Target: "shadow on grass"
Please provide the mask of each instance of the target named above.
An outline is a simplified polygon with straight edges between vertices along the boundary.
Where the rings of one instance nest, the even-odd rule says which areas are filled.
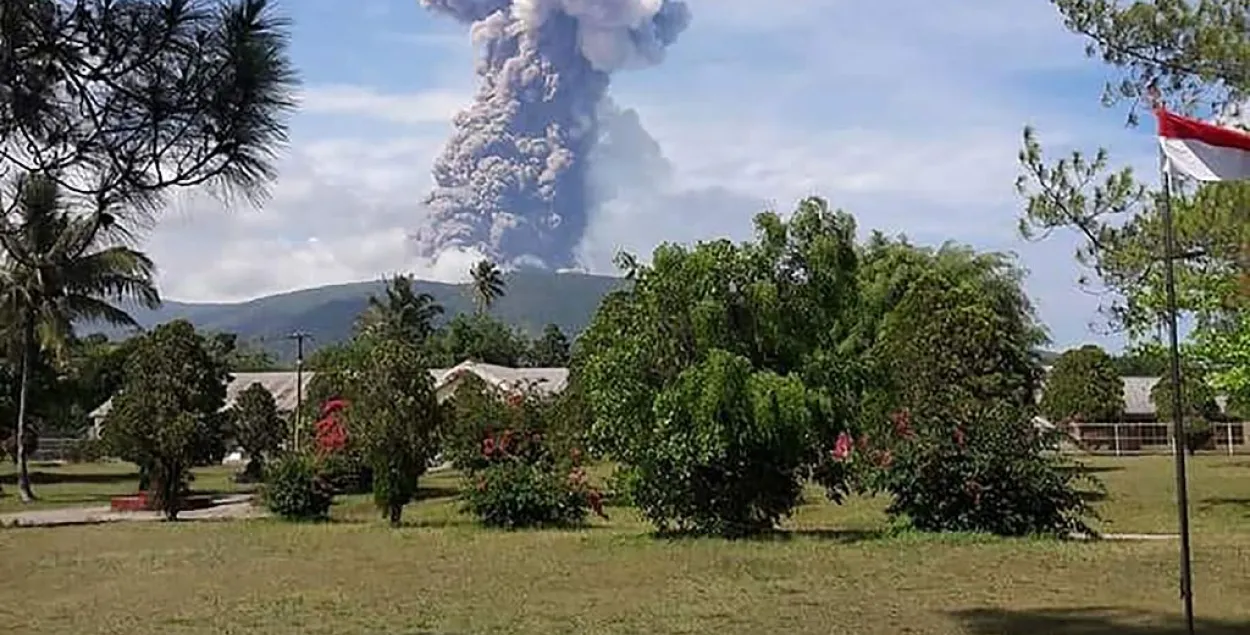
[[[1239,508],[1250,516],[1250,497],[1230,498],[1222,497],[1202,498],[1197,506],[1201,509],[1206,510],[1215,508],[1226,507]]]
[[[1078,490],[1077,493],[1084,502],[1089,503],[1105,502],[1108,498],[1108,494],[1104,491],[1094,490]]]
[[[460,489],[452,486],[422,486],[418,488],[416,496],[416,501],[421,501],[443,499],[448,499],[458,497],[460,493]]]
[[[137,484],[139,477],[138,472],[94,473],[75,473],[47,472],[36,470],[30,472],[32,485],[79,484],[105,484],[120,483],[129,481]],[[17,473],[0,475],[0,485],[16,485],[17,479]]]
[[[1090,607],[1073,609],[1018,611],[995,609],[979,609],[957,612],[952,615],[962,622],[970,634],[979,635],[1179,635],[1186,633],[1183,621],[1178,615],[1129,611],[1111,608]],[[1250,632],[1250,621],[1235,622],[1200,619],[1195,624],[1195,631],[1206,635],[1244,635]]]
[[[1111,465],[1091,465],[1085,464],[1080,466],[1066,466],[1059,468],[1065,472],[1077,472],[1092,475],[1106,473],[1123,471],[1125,466]]]
[[[817,540],[848,544],[887,539],[898,534],[889,530],[848,530],[826,529],[806,529],[784,530],[779,529],[749,536],[725,539],[747,542],[782,543],[798,539]],[[657,540],[669,542],[696,541],[707,540],[709,536],[692,532],[668,531],[670,532],[654,532],[649,535]]]

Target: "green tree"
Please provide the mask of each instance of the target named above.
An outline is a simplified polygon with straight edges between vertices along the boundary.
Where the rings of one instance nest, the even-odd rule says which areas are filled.
[[[498,266],[488,260],[481,260],[470,269],[471,286],[475,304],[479,313],[487,312],[499,298],[505,295],[505,284],[502,273]]]
[[[179,0],[83,0],[71,3],[58,0],[7,1],[0,16],[0,87],[0,164],[55,179],[64,190],[72,192],[107,226],[119,213],[140,222],[163,207],[168,189],[209,185],[224,194],[240,194],[254,201],[262,200],[275,174],[276,149],[285,143],[297,81],[287,53],[289,26],[268,0],[226,0],[209,4]]]
[[[1173,110],[1235,122],[1250,87],[1250,37],[1246,29],[1246,5],[1242,0],[1164,1],[1120,3],[1097,0],[1053,0],[1071,31],[1087,40],[1089,54],[1102,60],[1117,77],[1108,83],[1106,104],[1132,103],[1128,122],[1136,124],[1136,109],[1150,87],[1157,89],[1160,99]],[[1029,203],[1020,227],[1027,237],[1046,237],[1059,228],[1073,229],[1081,239],[1075,256],[1094,273],[1087,282],[1105,287],[1118,300],[1105,307],[1113,325],[1125,331],[1134,344],[1157,342],[1165,324],[1162,194],[1141,183],[1129,168],[1114,169],[1107,151],[1075,152],[1057,161],[1047,161],[1033,131],[1026,129],[1018,187]],[[1173,199],[1179,308],[1194,326],[1187,356],[1210,369],[1209,380],[1225,393],[1250,391],[1250,292],[1250,185],[1236,182],[1197,184],[1175,182]]]
[[[1019,268],[1001,260],[995,267],[944,268],[936,266],[913,281],[881,322],[880,333],[869,354],[879,385],[873,389],[874,404],[866,413],[884,425],[887,413],[901,409],[939,420],[974,405],[979,408],[1000,402],[1018,408],[1031,408],[1043,373],[1035,349],[1045,341],[1045,334],[1034,318],[1033,310],[1020,285],[1022,274]]]
[[[283,441],[286,437],[284,423],[273,395],[265,386],[259,383],[253,383],[240,393],[232,409],[232,421],[235,438],[250,459],[242,475],[249,482],[256,482],[262,477],[266,460],[280,449]]]
[[[1182,422],[1186,431],[1186,448],[1192,454],[1209,443],[1212,437],[1211,422],[1218,419],[1221,413],[1213,390],[1200,369],[1187,363],[1182,369],[1181,387]],[[1164,375],[1152,388],[1150,398],[1159,420],[1165,422],[1174,422],[1174,406],[1171,377],[1170,373]]]
[[[242,372],[259,372],[276,370],[276,364],[273,358],[268,352],[239,341],[237,333],[213,333],[206,338],[212,355],[223,361],[231,371]]]
[[[394,527],[401,523],[403,507],[415,498],[419,479],[436,453],[442,413],[434,391],[433,379],[424,366],[419,346],[405,340],[384,340],[371,346],[352,382],[348,412],[350,430],[361,432],[366,440],[367,452],[372,469],[375,503]]]
[[[657,248],[648,267],[627,256],[619,260],[634,286],[609,295],[579,341],[572,369],[595,415],[589,435],[596,450],[623,464],[632,495],[646,504],[648,517],[661,528],[672,526],[713,533],[755,532],[789,510],[801,466],[794,464],[790,434],[796,426],[809,425],[804,434],[807,461],[826,464],[818,475],[835,497],[844,490],[840,472],[824,460],[836,436],[856,417],[859,401],[858,359],[839,353],[839,346],[850,335],[857,298],[855,228],[852,218],[815,198],[802,201],[788,222],[769,212],[756,217],[757,242],[735,245],[724,239],[687,248],[666,244]],[[676,447],[688,441],[697,422],[706,432],[695,454],[675,457]],[[716,402],[731,408],[718,417],[703,409]],[[758,436],[775,424],[779,436],[771,441]],[[724,382],[700,390],[700,380]],[[737,499],[743,507],[716,502]],[[813,412],[798,412],[799,400]]]
[[[532,343],[527,360],[530,366],[541,368],[555,368],[567,366],[570,358],[570,343],[557,324],[548,324],[544,329],[542,335]]]
[[[434,333],[434,322],[445,310],[429,293],[418,293],[414,290],[415,280],[410,276],[399,274],[385,280],[384,299],[370,294],[367,310],[358,319],[357,332],[386,337],[401,337],[417,343],[423,342]]]
[[[149,485],[157,503],[169,519],[176,519],[192,466],[220,455],[223,420],[221,410],[224,405],[229,374],[224,364],[210,353],[206,341],[188,322],[180,320],[159,326],[140,340],[126,364],[124,383],[104,421],[105,440],[117,455],[138,465],[141,471],[142,489]]]
[[[467,360],[510,367],[518,367],[529,351],[529,343],[523,335],[486,313],[477,313],[472,315],[461,314],[456,316],[427,341],[427,353],[431,364],[448,367]]]
[[[154,265],[144,254],[116,243],[117,236],[105,231],[98,216],[77,215],[68,209],[55,181],[41,176],[24,176],[18,179],[15,217],[4,217],[0,235],[3,261],[0,267],[0,301],[4,314],[10,318],[8,334],[15,343],[21,367],[16,430],[19,471],[19,490],[24,501],[33,500],[23,439],[29,407],[29,370],[44,350],[61,360],[68,356],[75,321],[93,321],[136,328],[133,318],[114,304],[134,301],[150,309],[161,304],[153,279]]]
[[[1139,347],[1112,357],[1112,362],[1118,374],[1122,377],[1158,377],[1169,372],[1169,362],[1166,352],[1159,347]]]
[[[1050,421],[1076,420],[1090,422],[1114,422],[1120,420],[1124,412],[1124,383],[1111,356],[1098,346],[1087,345],[1066,351],[1056,360],[1045,380],[1045,388],[1040,404],[1042,414]]]

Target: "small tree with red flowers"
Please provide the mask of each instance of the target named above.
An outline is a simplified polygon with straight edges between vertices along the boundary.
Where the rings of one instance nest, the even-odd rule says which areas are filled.
[[[320,416],[313,425],[314,451],[327,478],[340,493],[363,493],[372,489],[372,470],[363,455],[364,450],[357,435],[352,435],[348,426],[347,413],[349,406],[348,400],[338,395],[324,401],[320,410]]]
[[[534,386],[520,386],[498,391],[479,381],[469,380],[457,392],[454,403],[455,435],[447,447],[452,460],[466,474],[467,486],[464,493],[465,508],[487,526],[509,528],[577,525],[585,521],[589,509],[605,519],[601,492],[592,485],[582,463],[582,452],[575,439],[564,433],[557,419],[561,411],[557,398],[542,395]]]
[[[882,371],[884,393],[878,401],[885,412],[867,411],[859,438],[841,437],[831,449],[832,458],[851,467],[872,488],[889,492],[894,497],[888,512],[919,530],[984,532],[1014,536],[1040,534],[1065,537],[1075,532],[1091,533],[1083,519],[1091,515],[1076,482],[1086,477],[1076,464],[1051,450],[1053,439],[1032,423],[1036,410],[1034,397],[1042,371],[1031,349],[1038,337],[1023,299],[997,303],[992,289],[979,288],[969,280],[935,271],[920,278],[886,319],[873,351]]]

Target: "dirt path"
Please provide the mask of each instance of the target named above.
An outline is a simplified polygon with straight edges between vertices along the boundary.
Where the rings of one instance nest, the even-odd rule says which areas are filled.
[[[129,521],[155,521],[164,518],[160,512],[145,511],[139,512],[114,512],[107,506],[64,508],[22,512],[0,515],[0,527],[39,527],[90,524]],[[263,510],[253,505],[251,494],[238,494],[217,499],[212,507],[179,513],[179,520],[224,520],[263,517],[269,515]]]

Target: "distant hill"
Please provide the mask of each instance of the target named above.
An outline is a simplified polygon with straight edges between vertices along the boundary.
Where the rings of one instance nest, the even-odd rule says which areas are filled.
[[[320,347],[349,339],[355,318],[366,308],[370,294],[381,295],[384,289],[381,280],[327,286],[273,295],[236,303],[192,303],[168,301],[158,310],[132,309],[130,314],[145,328],[177,319],[187,319],[202,331],[237,333],[242,340],[259,345],[283,361],[292,361],[295,355],[294,344],[286,338],[291,332],[304,331],[312,336],[311,342],[306,342],[306,354]],[[507,323],[535,335],[548,323],[554,323],[571,336],[586,328],[604,295],[626,283],[623,279],[605,276],[537,271],[520,271],[508,275],[506,293],[492,309],[492,314]],[[418,280],[416,287],[418,292],[430,293],[446,310],[446,317],[474,310],[468,284],[457,285]],[[114,337],[123,336],[122,332],[85,326],[83,332],[103,331]]]

